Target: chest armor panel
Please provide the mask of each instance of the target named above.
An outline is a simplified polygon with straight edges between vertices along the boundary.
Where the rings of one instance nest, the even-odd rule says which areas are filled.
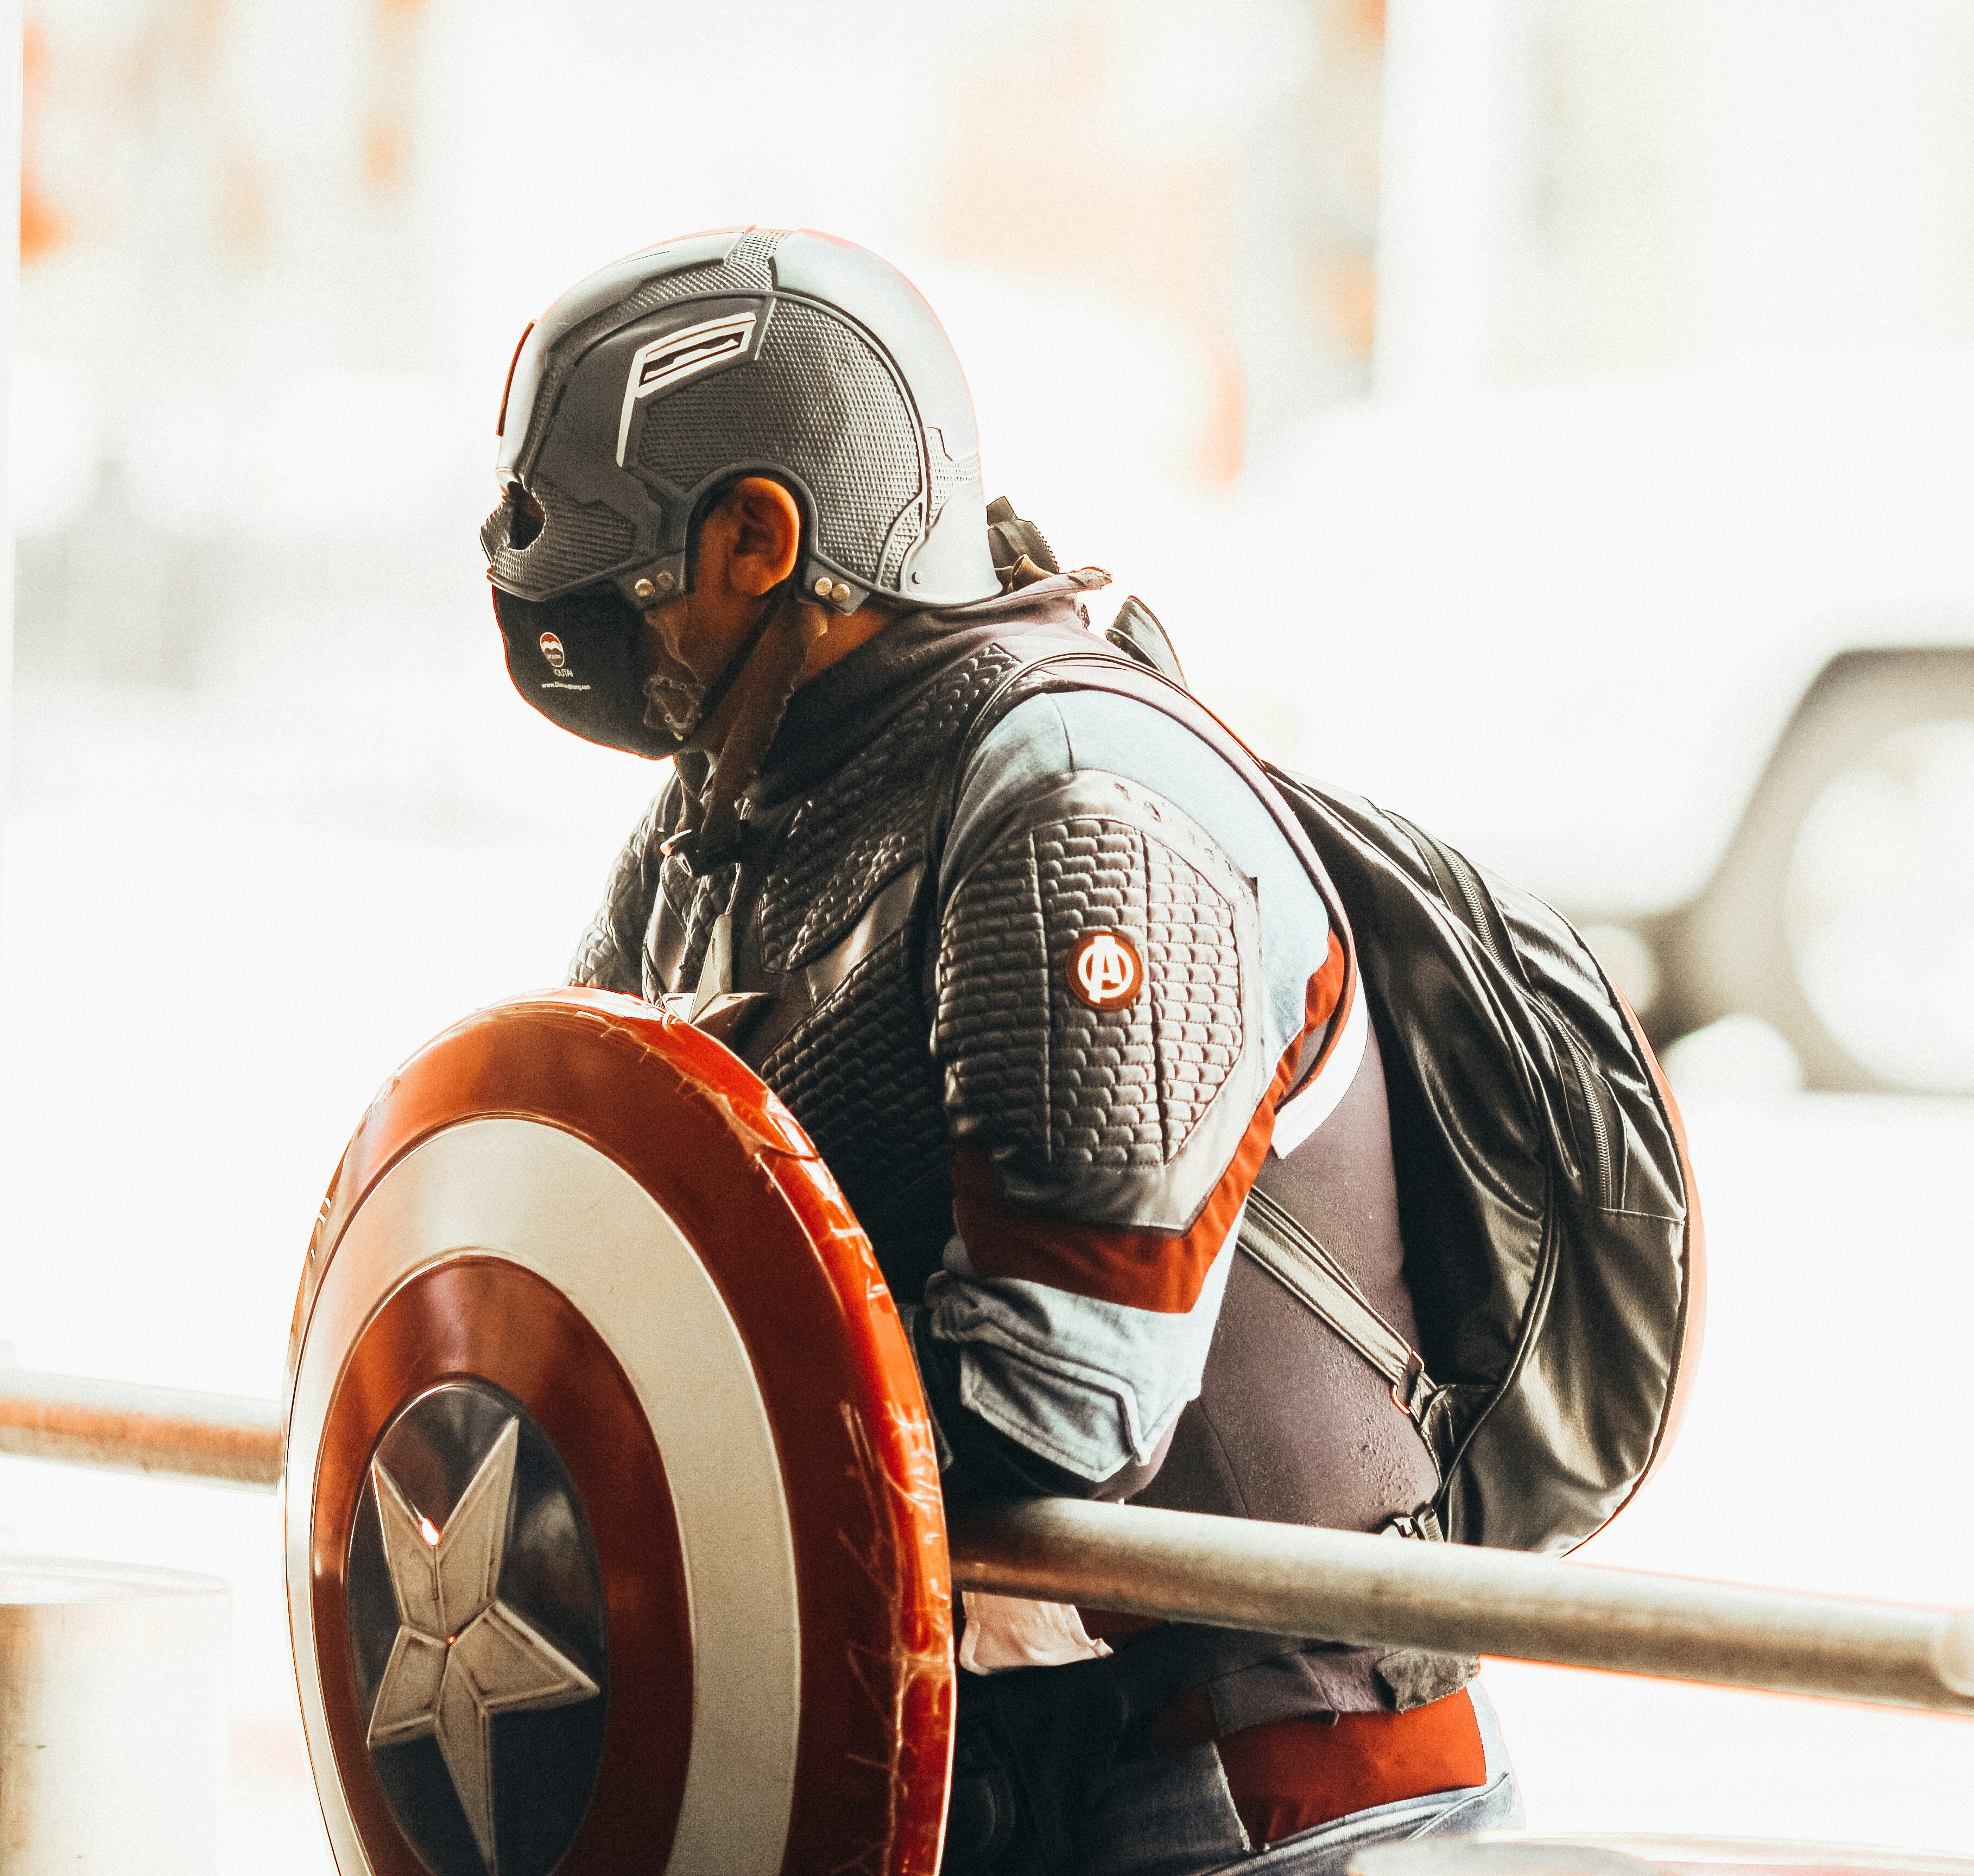
[[[646,995],[696,988],[717,918],[733,913],[736,989],[766,991],[773,1000],[756,1038],[743,1037],[739,1050],[793,1111],[835,1176],[871,1238],[887,1281],[902,1299],[916,1300],[952,1231],[943,1084],[923,981],[924,947],[937,884],[939,808],[952,785],[951,756],[968,723],[1018,660],[991,644],[942,673],[836,771],[808,792],[763,815],[745,859],[695,877],[676,856],[664,861],[644,951]]]

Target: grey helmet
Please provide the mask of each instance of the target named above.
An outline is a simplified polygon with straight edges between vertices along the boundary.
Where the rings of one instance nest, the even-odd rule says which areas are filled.
[[[606,582],[638,609],[687,589],[690,530],[707,498],[744,474],[768,474],[789,487],[805,521],[798,576],[802,592],[848,612],[872,594],[920,608],[961,605],[999,592],[989,549],[971,398],[959,364],[934,313],[903,276],[869,251],[812,231],[745,228],[693,235],[641,251],[592,274],[562,295],[522,339],[503,402],[497,474],[504,497],[481,530],[495,587],[528,602],[551,602]]]

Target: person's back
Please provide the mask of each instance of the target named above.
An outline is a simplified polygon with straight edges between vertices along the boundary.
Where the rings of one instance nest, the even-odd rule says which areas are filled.
[[[930,315],[881,261],[815,236],[733,231],[622,264],[566,295],[518,359],[501,465],[507,494],[485,530],[511,669],[525,697],[579,734],[678,760],[675,774],[622,854],[574,966],[576,981],[651,999],[674,996],[757,1070],[802,1121],[856,1209],[910,1329],[939,1435],[948,1503],[1039,1494],[1094,1496],[1369,1531],[1409,1519],[1436,1487],[1433,1462],[1384,1381],[1235,1246],[1242,1209],[1257,1186],[1310,1224],[1390,1322],[1410,1333],[1382,1074],[1335,916],[1256,788],[1189,715],[1075,675],[1095,652],[1080,598],[1102,576],[1045,573],[1005,526],[992,552],[962,382]],[[1330,1869],[1361,1842],[1507,1821],[1514,1786],[1467,1661],[1193,1628],[969,1595],[959,1651],[964,1674],[946,1870],[996,1872]]]

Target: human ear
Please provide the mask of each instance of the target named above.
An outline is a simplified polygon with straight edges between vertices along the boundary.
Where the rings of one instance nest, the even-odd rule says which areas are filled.
[[[764,477],[749,477],[736,484],[722,506],[730,511],[735,525],[734,539],[727,556],[729,579],[736,590],[756,597],[786,580],[794,571],[800,545],[802,514],[794,498],[783,485]]]

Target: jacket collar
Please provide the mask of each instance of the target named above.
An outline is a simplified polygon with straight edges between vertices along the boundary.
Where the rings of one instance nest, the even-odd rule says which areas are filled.
[[[760,805],[769,805],[812,788],[871,742],[895,717],[947,672],[989,644],[1005,644],[1025,659],[1058,650],[1090,648],[1091,640],[1078,608],[1079,595],[1109,582],[1100,569],[1087,569],[1058,576],[964,607],[904,615],[796,691],[749,795]]]

